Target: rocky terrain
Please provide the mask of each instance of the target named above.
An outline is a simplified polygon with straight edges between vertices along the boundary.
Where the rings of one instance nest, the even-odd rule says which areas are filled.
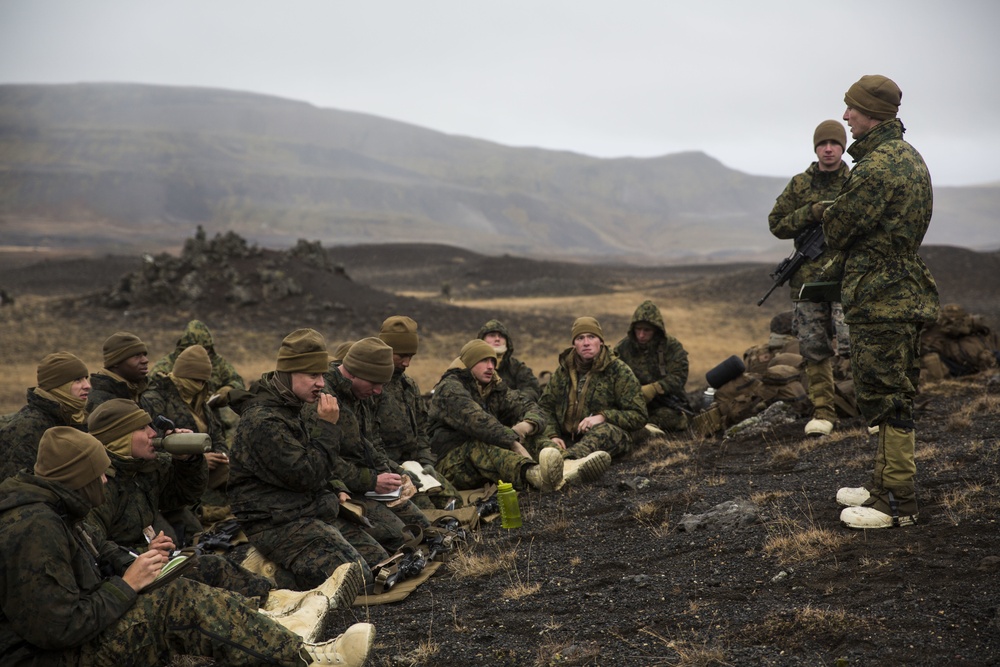
[[[875,446],[860,420],[843,420],[829,438],[804,439],[803,419],[739,434],[703,439],[687,434],[649,442],[592,486],[550,495],[521,494],[524,528],[508,532],[489,522],[473,535],[466,556],[456,558],[401,604],[342,611],[329,621],[328,635],[356,619],[375,622],[379,635],[371,664],[383,666],[560,665],[644,666],[653,665],[926,665],[975,666],[1000,664],[1000,555],[998,463],[1000,456],[1000,378],[990,373],[923,387],[917,411],[920,524],[911,528],[853,533],[839,526],[836,488],[865,481]],[[367,331],[388,312],[405,309],[432,332],[466,331],[482,322],[485,313],[441,299],[442,286],[465,304],[486,296],[554,296],[596,293],[623,284],[653,285],[682,299],[716,302],[736,314],[756,311],[755,301],[768,286],[766,265],[742,265],[643,268],[530,261],[508,256],[488,257],[443,246],[369,246],[328,249],[304,242],[288,253],[256,249],[236,237],[194,238],[181,256],[2,264],[0,284],[18,303],[31,302],[67,326],[108,326],[128,323],[175,332],[190,316],[210,310],[226,331],[286,332],[289,325],[328,317],[346,330]],[[939,282],[943,300],[962,303],[995,325],[1000,321],[1000,255],[931,246],[922,252]],[[11,308],[0,308],[8,349],[20,349],[9,333],[18,329]],[[516,314],[518,327],[556,325],[542,314]],[[772,297],[775,313],[784,299]],[[435,297],[399,296],[403,291]]]

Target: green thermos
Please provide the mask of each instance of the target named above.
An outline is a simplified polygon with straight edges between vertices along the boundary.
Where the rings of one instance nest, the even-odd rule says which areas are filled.
[[[518,500],[517,493],[513,488],[512,484],[499,480],[498,484],[497,499],[501,516],[501,527],[507,529],[521,528],[522,522]]]

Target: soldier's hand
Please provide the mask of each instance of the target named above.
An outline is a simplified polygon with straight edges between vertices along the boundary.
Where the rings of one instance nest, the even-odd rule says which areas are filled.
[[[377,476],[375,490],[378,493],[382,494],[394,491],[402,485],[402,479],[400,475],[393,473],[382,473]]]
[[[336,397],[326,393],[320,393],[317,402],[317,417],[332,424],[337,424],[339,420],[340,412],[339,404]]]
[[[641,392],[644,398],[647,403],[651,402],[657,395],[656,385],[652,384],[646,384],[641,386]]]
[[[578,433],[585,433],[595,426],[605,422],[606,420],[603,414],[597,414],[595,415],[591,415],[585,418],[578,424]]]
[[[168,558],[159,551],[151,550],[139,555],[128,568],[122,576],[123,580],[135,591],[139,592],[153,582],[162,569]]]
[[[526,458],[533,460],[533,458],[529,452],[518,442],[514,442],[511,446],[511,450],[516,453]]]
[[[811,205],[810,213],[813,220],[818,222],[822,222],[824,213],[828,205],[828,202],[817,202]]]
[[[172,552],[176,549],[171,537],[167,536],[162,530],[149,543],[148,550],[157,550],[165,556],[169,557]]]
[[[520,421],[511,428],[518,436],[521,442],[534,431],[535,427],[531,422],[525,421]]]
[[[221,452],[207,452],[203,454],[208,465],[209,470],[214,470],[220,466],[228,463],[229,461],[228,456]]]
[[[565,451],[566,447],[565,441],[562,438],[554,437],[550,440],[560,449]]]

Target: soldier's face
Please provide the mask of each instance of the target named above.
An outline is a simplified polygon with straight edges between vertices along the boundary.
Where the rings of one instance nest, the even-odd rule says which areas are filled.
[[[88,398],[91,387],[88,377],[85,376],[73,381],[70,388],[70,393],[75,397],[84,400]]]
[[[879,121],[851,107],[847,107],[845,112],[843,118],[851,129],[853,139],[857,140],[865,134],[881,121]]]
[[[493,332],[489,332],[483,336],[483,340],[495,349],[506,348],[507,342],[506,337],[500,333],[495,331]]]
[[[383,388],[383,383],[376,383],[354,376],[351,378],[352,386],[352,392],[358,400],[363,400],[369,398],[374,395],[381,395]]]
[[[138,382],[142,380],[147,376],[148,370],[148,357],[146,353],[140,353],[126,359],[118,364],[111,370],[121,377],[130,382]]]
[[[814,148],[818,159],[818,166],[821,171],[835,171],[840,165],[844,149],[838,142],[832,140],[828,140],[819,144]]]
[[[315,403],[318,399],[320,393],[325,386],[325,382],[322,373],[311,373],[293,372],[291,375],[292,392],[301,400],[306,403]]]
[[[156,453],[153,444],[153,439],[156,435],[156,431],[147,424],[144,428],[134,431],[132,435],[131,451],[134,458],[138,459],[151,460],[156,458]]]
[[[399,354],[393,353],[393,361],[395,370],[400,371],[406,370],[409,366],[413,356],[413,354]]]
[[[639,344],[644,345],[648,343],[652,340],[656,330],[651,325],[640,323],[633,326],[633,330],[636,340]]]
[[[496,360],[490,357],[488,357],[473,365],[470,372],[475,379],[481,384],[486,385],[492,381],[495,372]]]
[[[584,333],[579,335],[574,339],[573,344],[576,352],[583,360],[588,361],[594,359],[599,352],[602,344],[601,339],[596,335],[589,333]]]

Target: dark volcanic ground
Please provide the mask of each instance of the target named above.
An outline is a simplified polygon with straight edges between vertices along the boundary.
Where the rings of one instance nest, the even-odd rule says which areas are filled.
[[[651,665],[1000,665],[1000,556],[998,464],[1000,457],[1000,381],[982,376],[925,388],[919,400],[917,453],[921,523],[915,527],[863,533],[840,528],[834,497],[838,486],[862,484],[870,467],[875,443],[859,422],[842,422],[832,437],[803,440],[803,421],[724,439],[677,438],[617,463],[598,484],[553,495],[522,494],[523,528],[505,535],[496,523],[484,525],[471,542],[471,555],[500,557],[514,550],[518,556],[491,576],[460,578],[449,564],[403,603],[339,613],[327,626],[330,635],[353,620],[372,620],[379,630],[373,666],[564,665],[646,666]],[[134,306],[128,317],[177,330],[190,314],[210,305],[235,325],[283,333],[303,307],[330,313],[339,323],[381,321],[389,289],[436,292],[447,282],[454,297],[565,294],[623,284],[670,285],[683,297],[715,301],[739,313],[751,308],[769,284],[766,266],[608,267],[484,257],[441,246],[370,246],[334,249],[329,253],[347,277],[275,262],[305,287],[303,295],[242,309],[208,294],[191,312],[154,302]],[[126,272],[143,268],[139,258],[107,258],[28,265],[0,264],[0,286],[15,296],[89,294],[108,289]],[[938,281],[943,302],[959,302],[996,325],[1000,318],[1000,255],[937,247],[922,251]],[[483,321],[483,314],[435,299],[394,301],[432,331],[469,330]],[[750,501],[758,519],[738,526],[680,530],[685,515],[703,513],[725,501]],[[60,301],[52,310],[72,321],[121,321],[123,312],[102,308],[89,299]],[[536,592],[517,598],[508,590],[513,584],[540,585]],[[787,307],[780,291],[766,307]]]

